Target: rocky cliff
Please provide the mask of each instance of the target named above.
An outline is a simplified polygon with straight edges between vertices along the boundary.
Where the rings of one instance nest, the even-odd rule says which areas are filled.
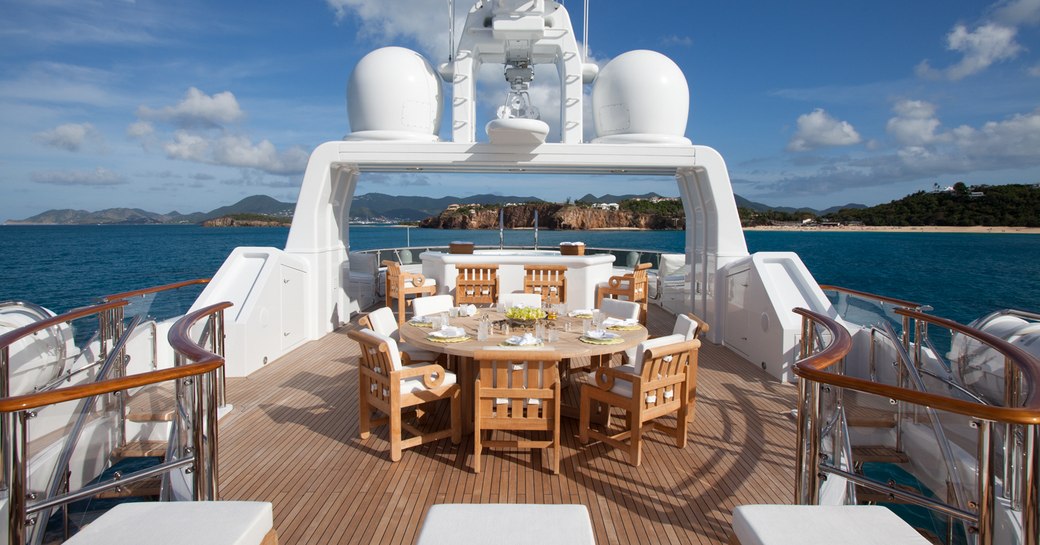
[[[637,213],[627,210],[607,210],[583,206],[552,203],[541,203],[509,206],[504,207],[504,226],[508,229],[533,227],[535,210],[539,213],[539,228],[565,230],[616,229],[682,229],[685,223],[683,217],[675,218],[647,213]],[[437,216],[427,218],[420,223],[420,227],[450,229],[497,229],[499,225],[499,207],[477,207],[465,206],[455,208],[451,207]]]
[[[291,222],[291,218],[285,218],[252,214],[235,215],[225,216],[204,221],[201,225],[208,227],[266,227],[289,226]]]

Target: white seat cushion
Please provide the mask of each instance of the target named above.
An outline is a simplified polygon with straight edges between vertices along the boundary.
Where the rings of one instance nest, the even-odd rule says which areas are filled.
[[[408,394],[428,389],[423,381],[422,377],[415,377],[402,380],[400,385],[402,394]],[[446,371],[444,380],[440,386],[448,386],[456,383],[456,374]],[[414,364],[406,366],[406,368],[415,368],[425,366],[425,364]]]
[[[928,541],[909,525],[885,507],[879,506],[812,506],[790,505],[746,505],[735,508],[733,516],[733,530],[741,545],[930,545]]]
[[[121,504],[110,510],[64,543],[74,545],[101,544],[109,545],[137,545],[144,542],[153,545],[259,545],[273,527],[272,506],[267,502],[225,501],[209,502],[150,502]]]
[[[439,504],[431,507],[427,513],[416,545],[466,545],[492,543],[500,545],[595,545],[595,540],[588,510],[584,505],[548,504]]]
[[[426,277],[421,287],[427,287],[436,286],[436,279],[428,277]],[[410,288],[414,287],[414,284],[410,278],[404,281],[404,285],[406,288]]]
[[[407,353],[409,357],[412,361],[425,362],[432,362],[437,360],[440,354],[439,353],[418,347],[412,346],[404,342],[399,342],[398,348],[402,352]]]

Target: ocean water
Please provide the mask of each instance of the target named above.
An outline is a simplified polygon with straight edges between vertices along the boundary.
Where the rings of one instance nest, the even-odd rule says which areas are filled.
[[[870,233],[747,231],[749,251],[796,251],[819,283],[837,285],[932,305],[936,314],[965,323],[994,309],[1012,307],[1040,311],[1040,236],[1015,234]],[[58,312],[93,303],[98,296],[213,275],[235,246],[284,247],[289,228],[206,228],[198,226],[0,226],[0,301],[23,300],[40,304]],[[470,240],[480,245],[498,245],[499,233],[494,230],[460,231],[378,226],[351,226],[351,250],[360,250],[406,246],[444,246],[452,240]],[[683,231],[540,231],[538,245],[549,247],[564,241],[581,240],[591,247],[642,249],[681,253],[684,247]],[[155,314],[182,312],[202,288],[183,289],[169,301],[156,300]],[[532,230],[506,230],[505,245],[531,245],[535,238]]]

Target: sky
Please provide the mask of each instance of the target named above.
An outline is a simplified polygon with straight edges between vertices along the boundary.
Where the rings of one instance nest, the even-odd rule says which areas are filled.
[[[318,145],[350,133],[344,89],[352,68],[367,51],[390,44],[415,49],[436,65],[448,59],[446,0],[155,1],[151,0],[0,0],[0,220],[25,218],[50,209],[140,208],[155,212],[204,212],[258,193],[295,202],[309,153]],[[820,209],[848,203],[880,204],[935,185],[1040,183],[1040,0],[928,0],[849,3],[830,0],[693,2],[688,0],[637,2],[589,0],[588,58],[602,66],[625,51],[649,48],[670,57],[683,70],[690,87],[691,104],[686,134],[695,144],[713,147],[725,157],[736,194],[774,206],[808,206]],[[491,192],[530,195],[557,202],[591,193],[679,193],[671,178],[604,184],[602,180],[532,177],[520,192],[477,176],[372,176],[364,177],[356,193],[441,196]],[[480,75],[480,92],[493,98],[481,106],[480,116],[487,119],[507,89],[499,71],[485,69]],[[581,42],[583,2],[565,3]],[[536,77],[532,95],[537,102],[551,100],[550,83]],[[456,0],[458,27],[471,3]],[[555,107],[536,103],[543,113]],[[447,136],[447,115],[440,134]]]

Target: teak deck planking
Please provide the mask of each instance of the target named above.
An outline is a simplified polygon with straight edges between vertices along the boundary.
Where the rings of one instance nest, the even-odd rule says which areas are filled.
[[[670,437],[658,431],[646,432],[642,466],[630,467],[625,452],[597,443],[579,444],[576,420],[562,419],[561,440],[563,444],[560,475],[549,473],[544,453],[522,450],[486,451],[481,474],[472,473],[472,436],[464,436],[461,446],[445,440],[404,451],[401,462],[389,462],[386,426],[376,428],[368,440],[358,438],[357,345],[345,335],[353,323],[319,340],[311,342],[246,378],[228,379],[228,401],[235,409],[220,421],[220,494],[224,500],[262,500],[274,503],[275,524],[281,543],[414,543],[429,507],[436,503],[579,503],[588,506],[598,544],[655,543],[725,544],[729,537],[732,508],[748,503],[789,503],[793,500],[795,426],[789,415],[797,394],[793,386],[780,383],[726,349],[704,341],[700,350],[697,399],[685,450],[676,449]],[[670,333],[675,317],[651,304],[648,323],[652,336]],[[426,415],[432,426],[443,426],[448,416],[445,402]],[[576,404],[580,387],[575,385],[564,390],[566,402]]]

